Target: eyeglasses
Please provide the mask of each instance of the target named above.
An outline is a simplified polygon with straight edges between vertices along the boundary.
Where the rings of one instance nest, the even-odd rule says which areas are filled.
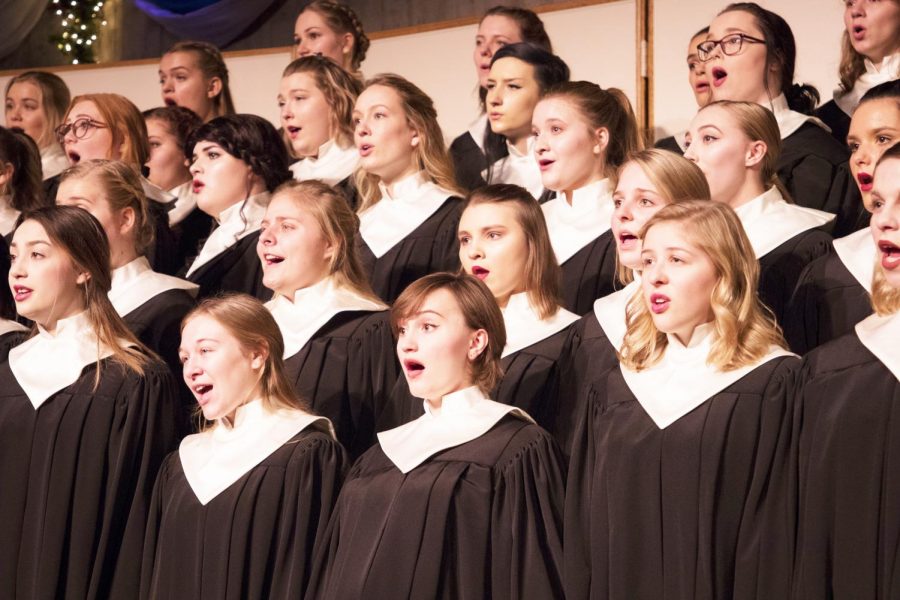
[[[760,43],[764,44],[765,40],[757,38],[741,33],[736,33],[725,37],[720,40],[707,40],[697,45],[698,57],[703,62],[710,60],[717,46],[721,46],[723,53],[730,56],[738,54],[741,50],[744,42],[753,43]]]
[[[108,125],[94,120],[88,117],[84,117],[69,123],[63,124],[56,128],[55,132],[58,142],[63,146],[65,137],[71,130],[75,138],[79,140],[86,138],[91,130],[97,128],[107,128]]]

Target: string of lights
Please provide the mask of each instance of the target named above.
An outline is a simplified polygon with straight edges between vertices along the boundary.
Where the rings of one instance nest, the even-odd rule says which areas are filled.
[[[107,25],[103,10],[104,2],[100,0],[90,0],[86,2],[78,0],[52,0],[48,9],[60,18],[60,32],[51,36],[51,40],[62,54],[71,60],[71,64],[83,64],[96,62],[94,49],[101,29]]]

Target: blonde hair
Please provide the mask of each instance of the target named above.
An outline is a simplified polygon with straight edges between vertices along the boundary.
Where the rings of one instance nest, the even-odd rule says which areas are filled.
[[[11,78],[6,87],[5,93],[7,97],[12,86],[18,83],[31,83],[41,89],[41,103],[44,114],[45,122],[44,129],[36,143],[40,149],[49,147],[57,143],[55,132],[64,119],[64,115],[70,103],[70,92],[66,84],[60,77],[53,73],[41,71],[26,71]]]
[[[363,25],[354,11],[346,5],[326,0],[314,0],[305,6],[301,13],[309,10],[320,15],[334,32],[339,35],[350,33],[353,38],[353,43],[351,57],[351,68],[358,72],[366,56],[367,51],[370,45],[370,41],[364,30]]]
[[[155,354],[139,341],[117,313],[108,297],[111,284],[110,249],[106,235],[97,219],[84,210],[76,207],[51,205],[23,213],[20,217],[17,227],[26,221],[33,220],[42,226],[51,240],[67,254],[74,266],[88,274],[86,281],[81,285],[84,297],[84,308],[101,347],[107,347],[112,350],[111,359],[142,376],[150,357],[156,358]],[[99,386],[101,375],[101,360],[98,356],[94,390]],[[36,335],[38,329],[34,326],[29,337]]]
[[[123,96],[111,93],[94,93],[76,96],[72,99],[63,121],[67,119],[73,108],[80,102],[93,102],[112,135],[111,149],[123,143],[121,160],[140,173],[143,166],[149,158],[150,152],[146,123],[139,109],[129,100]]]
[[[376,296],[362,267],[354,239],[359,226],[359,218],[353,211],[343,193],[317,180],[296,181],[292,180],[281,185],[274,193],[272,199],[282,196],[289,197],[296,206],[308,212],[313,218],[333,250],[328,272],[335,280],[338,286],[347,288],[368,299],[381,304],[381,300]]]
[[[432,100],[419,88],[399,75],[391,74],[379,74],[365,83],[364,90],[377,85],[390,88],[398,95],[409,126],[418,132],[419,143],[414,149],[418,168],[423,171],[426,178],[440,187],[454,193],[459,193],[455,179],[452,162],[445,146],[442,132],[437,120],[437,113]],[[360,168],[354,174],[354,181],[361,200],[358,212],[366,210],[381,200],[381,192],[378,186],[380,178]]]
[[[523,277],[529,303],[536,308],[541,319],[549,318],[558,312],[561,270],[553,252],[543,211],[528,191],[516,185],[508,184],[493,184],[478,189],[469,194],[463,212],[471,206],[486,204],[497,204],[511,206],[514,210],[518,224],[522,227],[527,246]]]
[[[282,335],[272,315],[259,300],[246,294],[228,293],[203,300],[183,318],[181,326],[181,334],[191,320],[200,316],[208,316],[224,327],[238,342],[242,349],[248,352],[255,350],[265,352],[266,356],[259,382],[262,403],[266,409],[273,412],[282,409],[310,411],[308,403],[298,397],[294,391],[285,374],[283,358],[284,344]]]
[[[639,167],[651,182],[659,195],[663,197],[669,204],[675,204],[689,200],[697,200],[710,201],[710,191],[707,179],[697,165],[680,155],[661,149],[653,148],[638,151],[629,155],[617,173],[617,179],[628,164],[633,163]],[[626,285],[633,280],[632,270],[621,264],[617,257],[617,278]]]
[[[400,295],[395,302],[391,312],[391,324],[394,334],[398,336],[400,323],[414,315],[430,295],[438,290],[445,289],[455,298],[465,319],[467,327],[473,331],[483,329],[487,334],[488,339],[487,346],[470,364],[470,374],[473,385],[477,385],[485,395],[489,395],[503,375],[501,356],[506,343],[506,332],[502,314],[491,292],[483,282],[466,274],[439,272],[422,277],[408,286]]]
[[[329,107],[329,113],[333,135],[343,146],[351,146],[354,142],[354,128],[352,115],[354,106],[362,88],[361,82],[332,61],[318,55],[310,55],[292,61],[284,70],[281,78],[300,73],[308,73],[313,79],[317,88],[324,95]]]
[[[880,261],[877,261],[873,275],[871,301],[874,310],[877,314],[882,316],[894,314],[900,311],[900,289],[895,288],[888,283]]]
[[[640,238],[645,239],[647,234],[654,226],[665,223],[676,223],[707,256],[714,265],[718,280],[710,296],[715,333],[707,363],[723,371],[734,370],[754,363],[767,354],[772,346],[786,347],[782,334],[770,310],[758,300],[757,289],[760,269],[749,240],[737,216],[731,208],[721,203],[691,200],[666,206],[653,216],[642,229]],[[638,293],[629,301],[626,311],[627,330],[619,356],[623,366],[638,372],[651,367],[664,356],[668,342],[667,335],[656,328],[643,293]]]
[[[196,41],[178,41],[165,52],[166,55],[177,52],[192,53],[196,59],[198,68],[207,80],[219,78],[222,84],[221,92],[213,99],[215,111],[214,117],[232,115],[236,113],[230,90],[228,69],[220,50],[214,45],[206,42]]]
[[[135,249],[139,255],[144,255],[153,244],[155,233],[155,226],[148,212],[148,202],[138,175],[132,168],[122,162],[105,159],[98,159],[80,162],[64,171],[61,176],[60,183],[72,179],[92,179],[100,184],[103,190],[104,198],[112,210],[117,212],[130,207],[135,213],[135,224],[132,232]]]
[[[782,143],[780,131],[776,118],[770,110],[754,102],[720,100],[711,102],[699,110],[698,113],[713,107],[718,107],[726,111],[735,121],[742,133],[751,141],[762,141],[766,146],[766,151],[761,163],[760,178],[763,185],[768,188],[775,186],[787,202],[792,202],[790,194],[778,175],[778,163],[782,149]]]

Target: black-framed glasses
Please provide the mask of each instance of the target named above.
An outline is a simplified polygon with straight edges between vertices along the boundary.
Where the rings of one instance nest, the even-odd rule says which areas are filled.
[[[82,117],[70,123],[63,124],[56,128],[55,132],[58,142],[63,145],[65,137],[71,129],[75,138],[80,140],[86,138],[91,130],[97,128],[107,128],[108,125],[92,119],[88,117]]]
[[[741,50],[744,42],[751,43],[760,43],[764,44],[765,40],[757,38],[741,33],[736,33],[724,37],[719,40],[707,40],[697,45],[698,57],[703,62],[710,60],[717,46],[721,47],[724,54],[729,56],[738,54]]]

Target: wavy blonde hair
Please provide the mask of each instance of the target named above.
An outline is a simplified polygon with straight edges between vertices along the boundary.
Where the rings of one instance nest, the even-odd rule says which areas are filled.
[[[714,319],[714,339],[707,362],[723,371],[734,370],[754,363],[767,354],[773,345],[786,348],[785,341],[772,313],[758,300],[757,289],[760,269],[749,240],[737,216],[730,207],[716,202],[690,200],[664,207],[650,219],[641,231],[640,238],[644,239],[651,228],[664,223],[676,223],[713,263],[718,280],[711,294],[710,303]],[[638,293],[629,301],[626,311],[627,330],[619,356],[623,366],[638,372],[651,367],[664,356],[668,342],[667,335],[656,328],[643,293]]]
[[[640,167],[658,193],[671,205],[690,200],[710,201],[711,195],[707,179],[697,165],[682,156],[666,150],[652,148],[635,152],[629,155],[616,174],[617,180],[627,165],[633,163]],[[620,282],[627,284],[633,281],[632,270],[621,264],[617,258],[617,275]]]
[[[329,275],[335,278],[336,283],[376,303],[384,304],[373,291],[361,264],[354,241],[359,225],[359,218],[353,211],[342,192],[317,180],[296,181],[292,180],[280,185],[274,193],[272,199],[282,196],[289,197],[296,206],[308,212],[316,222],[325,238],[334,250],[328,269]]]
[[[396,74],[379,74],[365,83],[363,91],[377,85],[390,88],[398,95],[409,126],[418,132],[419,143],[414,149],[418,168],[424,172],[426,178],[441,187],[455,194],[460,194],[455,178],[452,162],[445,146],[442,132],[437,120],[437,113],[432,99],[413,83]],[[381,200],[381,192],[378,186],[380,178],[360,168],[354,174],[354,181],[361,200],[358,212],[366,210]]]

